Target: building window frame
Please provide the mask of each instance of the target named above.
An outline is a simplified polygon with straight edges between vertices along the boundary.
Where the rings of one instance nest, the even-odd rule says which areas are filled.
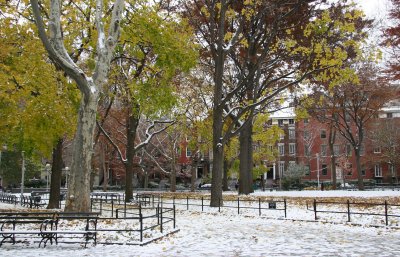
[[[285,154],[285,147],[284,143],[278,143],[278,152],[280,156],[284,156]]]
[[[374,167],[374,173],[375,177],[377,177],[381,178],[382,176],[382,168],[380,164],[375,164]]]
[[[327,155],[327,145],[325,144],[321,144],[320,147],[321,147],[320,150],[321,157],[326,157]]]
[[[296,138],[295,134],[296,136],[295,129],[289,129],[288,132],[289,139],[295,139]]]
[[[325,131],[324,129],[320,131],[320,138],[322,139],[326,139],[327,138],[326,129]]]
[[[296,144],[294,143],[289,143],[289,155],[295,155],[296,151]]]

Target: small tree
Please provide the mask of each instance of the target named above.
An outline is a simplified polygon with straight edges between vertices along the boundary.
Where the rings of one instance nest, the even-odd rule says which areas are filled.
[[[293,163],[289,164],[288,169],[284,172],[282,180],[282,185],[285,190],[287,190],[291,188],[292,187],[297,187],[301,188],[301,180],[305,175],[307,171],[307,167],[306,166]]]

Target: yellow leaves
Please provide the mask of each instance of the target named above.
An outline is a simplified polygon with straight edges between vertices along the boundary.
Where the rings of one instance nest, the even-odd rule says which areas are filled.
[[[233,36],[233,33],[231,32],[227,32],[224,37],[224,40],[227,41],[231,40]]]

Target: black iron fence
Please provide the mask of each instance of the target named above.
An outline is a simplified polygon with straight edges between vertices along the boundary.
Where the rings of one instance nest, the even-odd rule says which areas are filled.
[[[389,226],[389,218],[393,218],[400,219],[400,204],[389,204],[386,200],[382,203],[351,202],[349,199],[345,202],[329,201],[318,201],[314,199],[311,206],[307,201],[307,209],[314,212],[314,219],[317,220],[319,219],[318,213],[324,213],[339,214],[346,215],[347,219],[347,222],[351,222],[353,217],[356,215],[375,216],[382,217],[386,226]],[[328,205],[331,209],[325,209]],[[334,210],[331,210],[333,205]],[[372,208],[374,210],[368,210]]]
[[[239,215],[243,210],[252,210],[256,212],[260,216],[268,211],[282,211],[285,218],[287,217],[287,203],[286,199],[280,200],[264,200],[260,198],[256,199],[244,199],[239,197],[234,200],[223,200],[223,204],[219,204],[219,207],[214,208],[214,210],[218,208],[218,212],[221,212],[221,209],[232,209],[236,210]],[[191,198],[187,196],[186,198],[176,198],[174,197],[170,198],[159,196],[159,201],[161,205],[173,205],[188,210],[197,210],[201,209],[202,213],[205,209],[205,208],[210,206],[211,198],[202,196],[201,198]],[[153,200],[154,202],[154,195]]]

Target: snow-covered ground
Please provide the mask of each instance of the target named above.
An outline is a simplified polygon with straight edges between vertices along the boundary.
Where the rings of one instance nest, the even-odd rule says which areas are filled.
[[[205,208],[204,212],[195,209],[188,211],[178,208],[177,215],[177,226],[180,231],[151,244],[143,246],[113,245],[109,246],[102,245],[90,246],[85,249],[78,245],[50,245],[45,248],[38,248],[36,244],[27,245],[23,244],[14,245],[7,243],[0,248],[0,256],[136,256],[263,256],[400,256],[400,230],[397,225],[393,228],[379,227],[369,227],[370,223],[378,222],[381,217],[365,216],[355,217],[358,223],[366,226],[356,226],[351,223],[344,222],[335,214],[323,214],[323,221],[336,221],[341,224],[313,221],[313,212],[308,210],[303,203],[296,204],[291,197],[341,197],[354,199],[367,198],[377,202],[384,200],[393,201],[400,199],[400,191],[375,191],[371,192],[345,191],[307,191],[303,192],[255,192],[254,197],[288,197],[288,219],[283,219],[281,211],[273,211],[258,216],[258,212],[253,210],[245,210],[238,215],[236,210],[222,210],[220,214],[215,209]],[[0,204],[0,209],[13,207],[13,205]]]

